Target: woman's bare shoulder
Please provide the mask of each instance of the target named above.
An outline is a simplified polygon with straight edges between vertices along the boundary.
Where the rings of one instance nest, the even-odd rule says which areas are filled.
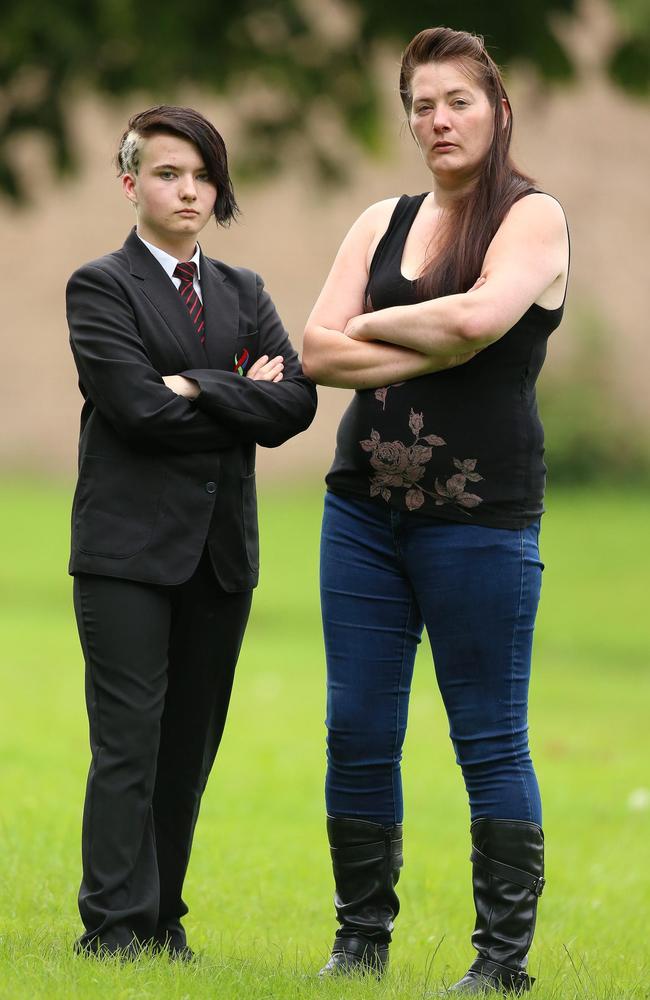
[[[363,252],[365,259],[366,271],[369,267],[376,247],[387,229],[392,215],[399,200],[398,196],[382,200],[371,205],[361,214],[354,224],[349,235],[353,235],[359,239],[357,245]]]
[[[536,191],[519,198],[510,209],[508,215],[514,218],[526,219],[530,222],[538,222],[547,226],[555,226],[561,229],[566,228],[565,213],[559,201],[551,195],[544,192]]]
[[[371,235],[375,235],[379,229],[382,233],[386,228],[393,212],[399,200],[398,196],[382,200],[372,204],[359,216],[354,225],[367,230]]]

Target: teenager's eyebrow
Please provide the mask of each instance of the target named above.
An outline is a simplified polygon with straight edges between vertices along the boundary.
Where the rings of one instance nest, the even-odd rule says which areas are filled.
[[[162,163],[164,164],[155,164],[152,169],[157,170],[176,170],[180,169],[179,164]],[[198,171],[206,171],[207,169],[203,164],[195,169]]]

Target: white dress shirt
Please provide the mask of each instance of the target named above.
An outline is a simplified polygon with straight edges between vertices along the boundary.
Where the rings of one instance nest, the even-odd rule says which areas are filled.
[[[173,273],[178,263],[183,263],[163,250],[143,239],[136,231],[136,234],[163,268],[170,278],[177,290],[180,288],[180,279],[175,277]],[[196,263],[196,270],[194,276],[193,284],[194,290],[202,302],[202,295],[200,285],[200,248],[197,242],[194,254],[190,262]]]

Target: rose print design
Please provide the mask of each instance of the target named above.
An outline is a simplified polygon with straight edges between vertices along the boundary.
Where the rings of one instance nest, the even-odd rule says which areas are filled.
[[[484,479],[476,470],[477,458],[463,459],[453,458],[453,465],[458,471],[450,476],[444,483],[436,477],[433,491],[426,489],[420,482],[426,472],[426,465],[432,457],[434,447],[443,447],[447,442],[437,434],[421,435],[424,425],[423,413],[417,413],[411,408],[409,418],[409,428],[414,438],[412,445],[407,445],[401,441],[386,442],[381,440],[379,433],[372,428],[370,438],[359,442],[362,449],[371,455],[369,462],[375,472],[370,481],[370,497],[381,496],[387,503],[391,498],[393,488],[406,489],[405,502],[407,509],[416,510],[424,504],[425,496],[429,496],[437,506],[451,504],[470,516],[468,508],[476,507],[483,501],[481,497],[466,490],[467,482],[478,482]]]
[[[374,395],[375,399],[382,404],[382,409],[385,410],[386,406],[386,399],[388,392],[390,388],[397,387],[401,386],[405,384],[404,382],[398,382],[391,385],[378,388],[375,390]]]

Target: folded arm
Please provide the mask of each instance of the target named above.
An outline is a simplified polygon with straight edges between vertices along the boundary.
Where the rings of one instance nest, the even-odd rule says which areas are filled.
[[[138,331],[134,314],[117,282],[107,272],[93,265],[86,265],[73,274],[68,284],[66,294],[71,347],[83,389],[94,405],[119,433],[134,446],[181,452],[194,452],[228,448],[239,443],[240,437],[229,427],[223,426],[165,385],[161,376],[152,365]]]
[[[305,370],[318,384],[342,388],[366,389],[389,385],[456,366],[470,359],[477,352],[468,349],[446,357],[429,355],[411,349],[396,347],[387,343],[364,342],[353,338],[338,330],[334,330],[318,324],[310,324],[306,330],[303,363]]]
[[[374,388],[456,366],[474,356],[475,350],[465,345],[459,350],[445,355],[428,352],[410,344],[389,343],[389,337],[381,338],[384,343],[377,342],[380,338],[349,336],[346,329],[353,317],[364,318],[381,315],[381,311],[363,317],[365,289],[367,284],[369,265],[378,241],[388,224],[396,199],[391,199],[372,206],[355,222],[342,244],[321,293],[307,322],[303,351],[303,366],[306,374],[320,385],[359,389]]]
[[[293,347],[259,275],[257,281],[257,319],[260,348],[264,356],[270,359],[269,364],[251,368],[253,378],[243,377],[235,373],[211,369],[183,371],[183,377],[196,383],[197,390],[192,394],[197,407],[217,420],[219,424],[238,432],[266,447],[275,447],[308,427],[314,417],[317,401],[315,385],[303,373],[297,354]],[[262,377],[254,377],[255,373],[262,373]]]
[[[523,198],[513,206],[490,244],[481,271],[483,283],[470,293],[451,295],[411,305],[390,308],[352,318],[344,330],[348,337],[361,343],[380,341],[418,351],[433,357],[452,357],[469,350],[480,350],[496,341],[515,325],[527,310],[555,284],[564,288],[568,263],[568,238],[564,215],[558,203],[547,195],[535,194]]]

